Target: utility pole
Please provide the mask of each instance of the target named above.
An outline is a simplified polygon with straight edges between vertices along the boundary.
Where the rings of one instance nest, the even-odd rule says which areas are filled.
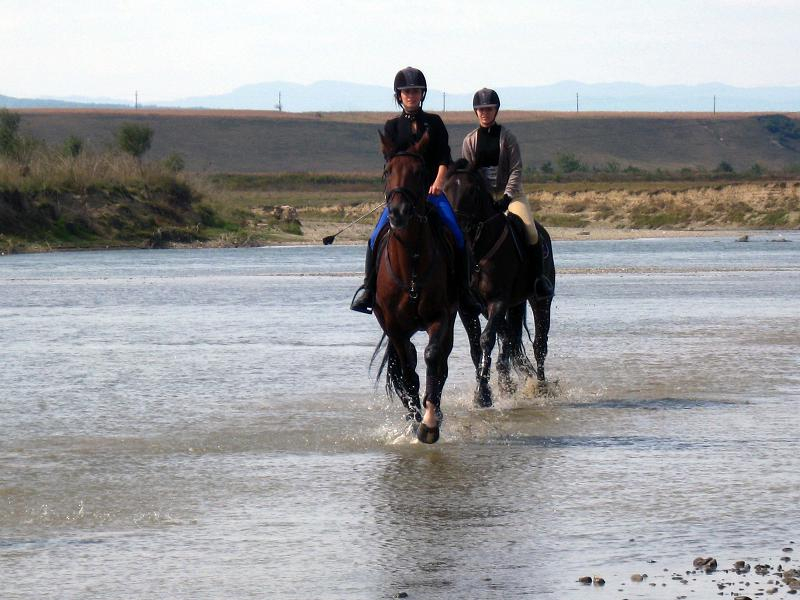
[[[713,98],[713,114],[716,115],[716,95],[714,95]]]
[[[278,112],[282,112],[282,108],[281,93],[279,90],[278,97],[278,101],[275,107],[278,111]]]
[[[139,90],[135,91],[135,109],[138,109],[138,91]]]
[[[579,94],[580,93],[576,92],[576,113],[579,112]]]
[[[443,91],[442,93],[442,97],[443,105],[442,112],[446,112],[446,92]]]

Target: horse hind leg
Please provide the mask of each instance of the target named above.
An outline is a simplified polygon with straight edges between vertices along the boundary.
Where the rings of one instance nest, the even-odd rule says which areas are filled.
[[[508,395],[512,395],[516,392],[517,386],[511,376],[511,365],[513,345],[510,333],[510,325],[507,317],[506,322],[498,330],[498,334],[500,345],[500,349],[497,360],[496,369],[498,377],[498,385],[502,393]]]
[[[545,382],[545,361],[548,351],[548,339],[550,327],[550,318],[552,297],[547,299],[530,300],[530,304],[534,314],[535,325],[534,350],[534,356],[536,363],[536,373],[538,381]]]

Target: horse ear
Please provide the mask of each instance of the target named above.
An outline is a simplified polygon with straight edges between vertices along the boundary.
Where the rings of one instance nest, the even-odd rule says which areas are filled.
[[[429,131],[426,129],[421,139],[415,144],[410,148],[411,151],[418,154],[423,154],[424,150],[428,144],[430,140]]]
[[[396,150],[394,145],[388,136],[384,135],[380,130],[378,131],[381,143],[381,148],[384,158],[384,159],[388,161],[390,157],[394,155]]]

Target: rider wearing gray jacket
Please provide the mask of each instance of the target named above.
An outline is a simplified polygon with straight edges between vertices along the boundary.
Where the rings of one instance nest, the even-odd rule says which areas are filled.
[[[541,244],[531,208],[522,188],[522,163],[519,145],[514,135],[506,128],[495,122],[500,105],[499,95],[493,90],[484,88],[474,93],[473,106],[479,121],[479,127],[468,134],[462,143],[462,156],[479,170],[493,194],[499,209],[517,215],[524,225],[534,273],[536,294],[540,296],[553,296],[553,286],[547,277],[543,275],[543,254]]]
[[[499,150],[498,163],[496,167],[483,167],[482,172],[492,192],[498,195],[503,195],[513,199],[523,196],[522,183],[522,165],[520,148],[516,138],[507,128],[494,124],[498,131],[499,137]],[[465,138],[462,145],[462,157],[468,160],[471,164],[476,164],[476,155],[480,126],[468,134]]]

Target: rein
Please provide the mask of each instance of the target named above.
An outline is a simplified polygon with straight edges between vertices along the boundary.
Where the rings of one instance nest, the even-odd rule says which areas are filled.
[[[382,248],[379,252],[386,248],[387,266],[388,272],[395,283],[408,294],[412,303],[416,303],[419,297],[419,289],[429,277],[435,264],[434,259],[439,252],[436,243],[433,244],[433,255],[429,268],[420,276],[418,270],[420,255],[416,247],[412,247],[407,241],[396,235],[395,231],[392,227],[381,243]],[[421,214],[417,206],[419,198],[408,186],[398,186],[385,191],[385,198],[387,206],[396,193],[401,195],[406,201],[410,202],[413,210],[411,218],[419,221],[422,226],[428,225],[428,216],[432,208],[429,202],[422,198],[424,210]],[[391,256],[388,250],[388,244],[391,239],[398,241],[410,257],[411,261],[411,271],[410,284],[406,284],[396,273],[391,264]],[[425,165],[424,159],[419,153],[408,151],[401,151],[391,156],[390,161],[396,157],[404,156],[413,158],[422,163],[423,169]],[[386,167],[383,174],[384,179],[389,175]],[[419,246],[421,235],[421,230],[416,245]]]
[[[462,228],[465,234],[471,238],[471,245],[473,249],[480,239],[486,225],[490,221],[502,215],[504,226],[499,237],[489,251],[481,257],[475,257],[475,264],[472,271],[480,272],[480,262],[487,261],[494,257],[508,237],[511,232],[511,228],[507,216],[503,213],[497,213],[482,221],[478,220],[474,213],[461,210],[454,211],[458,217],[463,217],[466,222],[466,226]],[[468,170],[460,169],[453,174],[464,174],[469,178],[474,174]]]

